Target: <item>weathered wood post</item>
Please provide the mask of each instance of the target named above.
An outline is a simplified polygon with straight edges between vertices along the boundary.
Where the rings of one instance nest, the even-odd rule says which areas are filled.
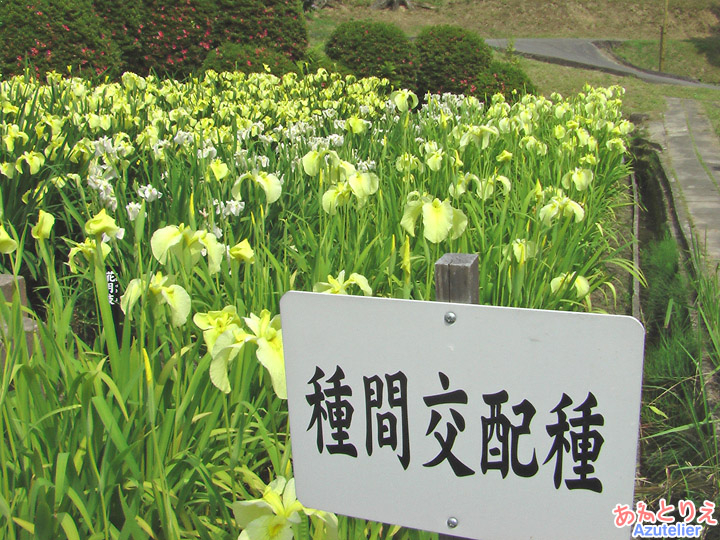
[[[435,264],[436,301],[471,304],[479,304],[479,273],[478,269],[479,259],[478,254],[461,254],[449,253],[442,256]],[[439,534],[439,540],[470,540],[464,538],[443,534]],[[448,527],[452,528],[458,524],[448,520]]]
[[[20,303],[24,307],[28,307],[28,303],[25,280],[22,276],[15,276],[8,274],[0,274],[0,301],[12,302],[16,287],[19,294]],[[25,333],[25,337],[28,349],[28,354],[32,356],[33,350],[34,335],[38,330],[38,326],[36,322],[28,317],[22,316],[21,322]],[[7,332],[7,323],[0,318],[0,323]],[[0,342],[0,354],[5,355],[4,345]]]

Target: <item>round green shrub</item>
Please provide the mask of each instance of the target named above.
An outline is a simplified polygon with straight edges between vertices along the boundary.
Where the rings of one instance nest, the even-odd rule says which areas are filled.
[[[227,41],[254,45],[258,47],[273,48],[282,52],[292,61],[301,60],[304,56],[308,41],[307,28],[301,0],[215,0],[216,12],[213,27],[212,38],[216,47]]]
[[[418,53],[418,90],[420,97],[428,93],[462,93],[468,95],[474,94],[473,88],[477,88],[477,78],[487,71],[492,59],[492,51],[480,36],[473,32],[454,25],[438,25],[423,29],[417,38],[415,43]]]
[[[511,63],[499,61],[493,61],[485,72],[475,79],[474,83],[475,87],[471,89],[473,94],[480,99],[484,98],[488,99],[495,94],[499,93],[503,95],[507,101],[512,102],[524,94],[532,93],[536,93],[537,89],[528,76],[519,66]]]
[[[290,72],[297,72],[297,66],[282,52],[269,47],[225,42],[217,48],[209,52],[201,70],[206,71],[211,69],[217,72],[230,71],[240,71],[246,73],[261,73],[266,71],[265,66],[269,68],[271,73],[279,77]]]
[[[96,13],[90,0],[7,0],[0,10],[0,71],[4,77],[22,73],[27,62],[36,75],[41,76],[50,70],[65,74],[69,68],[76,75],[95,75],[118,70],[121,62],[119,51]]]
[[[355,75],[359,77],[375,76],[387,78],[394,87],[414,89],[416,84],[417,69],[416,52],[414,46],[400,28],[393,24],[371,21],[350,21],[341,24],[335,29],[326,44],[325,50],[328,57],[349,69]]]

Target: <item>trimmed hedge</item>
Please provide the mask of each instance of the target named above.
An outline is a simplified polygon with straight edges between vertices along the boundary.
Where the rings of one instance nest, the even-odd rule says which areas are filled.
[[[485,73],[476,78],[476,87],[473,93],[476,97],[489,99],[492,95],[499,93],[503,94],[506,100],[510,102],[515,101],[519,96],[529,93],[536,93],[537,89],[528,76],[520,67],[512,63],[497,61],[493,61]]]
[[[103,26],[110,34],[112,40],[116,43],[121,56],[120,71],[134,71],[138,73],[147,73],[149,64],[144,58],[146,53],[140,40],[141,34],[140,28],[148,21],[148,12],[142,2],[133,2],[127,3],[114,0],[92,0],[97,15],[101,18]]]
[[[210,50],[214,47],[212,36],[212,24],[215,14],[214,2],[210,0],[152,0],[145,2],[143,18],[137,27],[129,30],[137,35],[139,45],[143,54],[140,58],[135,57],[136,65],[131,64],[132,58],[127,58],[130,70],[144,75],[151,71],[176,77],[185,77],[199,68]]]
[[[267,66],[270,72],[279,77],[290,72],[297,72],[298,68],[284,53],[272,48],[237,43],[225,42],[219,47],[209,52],[202,67],[202,71],[213,70],[217,72],[230,71],[238,71],[246,73],[261,73],[266,71],[265,66]]]
[[[341,24],[335,29],[326,45],[325,50],[328,57],[345,67],[358,77],[374,76],[387,78],[394,87],[414,89],[416,85],[417,69],[416,51],[414,46],[400,28],[393,24],[371,21],[350,21]]]
[[[150,0],[126,3],[109,0],[6,0],[0,13],[0,71],[7,76],[23,72],[26,61],[33,65],[38,75],[53,70],[63,73],[71,65],[74,74],[109,72],[116,75],[128,70],[144,76],[151,72],[182,78],[200,69],[211,51],[228,42],[247,44],[263,51],[277,49],[290,61],[303,60],[307,43],[307,31],[301,0]]]
[[[492,60],[492,51],[480,36],[473,32],[454,25],[438,25],[422,29],[415,43],[418,53],[418,92],[422,97],[427,93],[443,93],[448,92],[475,95],[483,73],[487,72]]]
[[[308,40],[307,29],[301,0],[215,0],[216,12],[213,28],[213,40],[216,47],[227,41],[248,44],[260,47],[274,48],[284,53],[290,60],[297,61],[304,57]]]
[[[6,0],[0,11],[0,70],[4,77],[23,73],[26,63],[31,63],[37,75],[41,76],[51,69],[65,74],[69,67],[75,75],[97,75],[107,71],[116,73],[122,65],[119,50],[96,13],[90,0]]]

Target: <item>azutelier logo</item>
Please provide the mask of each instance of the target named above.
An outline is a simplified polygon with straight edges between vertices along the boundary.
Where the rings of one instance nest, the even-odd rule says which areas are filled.
[[[717,526],[718,520],[712,517],[715,510],[715,503],[705,500],[698,509],[693,501],[680,500],[677,505],[668,505],[665,499],[660,499],[658,511],[654,512],[650,510],[645,502],[639,501],[633,511],[629,505],[618,504],[613,510],[615,526],[619,528],[624,527],[632,527],[632,538],[699,538],[705,526]]]

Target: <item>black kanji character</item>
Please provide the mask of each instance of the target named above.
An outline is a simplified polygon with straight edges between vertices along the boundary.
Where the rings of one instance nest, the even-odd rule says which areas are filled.
[[[443,416],[436,410],[432,409],[430,421],[426,436],[434,431],[433,435],[441,446],[441,450],[437,456],[423,465],[427,467],[433,467],[447,460],[456,476],[461,477],[476,474],[473,470],[459,460],[451,451],[458,433],[465,429],[465,421],[462,415],[454,408],[449,408],[454,424],[446,421],[446,436],[444,437],[435,430]],[[462,390],[456,390],[449,392],[423,397],[425,404],[430,407],[438,405],[457,404],[467,404],[468,400],[467,394]],[[445,374],[440,372],[439,376],[443,390],[449,390],[449,379]]]
[[[321,453],[324,447],[323,440],[323,422],[327,417],[327,413],[323,406],[324,401],[324,397],[319,380],[326,375],[317,365],[316,370],[312,378],[308,383],[313,385],[313,393],[306,395],[306,400],[313,408],[311,419],[306,431],[310,431],[314,424],[317,426],[316,441],[318,451]]]
[[[328,378],[326,381],[333,384],[323,392],[327,398],[326,405],[328,416],[328,422],[332,431],[331,436],[336,442],[335,444],[327,444],[326,447],[331,454],[339,453],[357,457],[357,451],[354,445],[346,442],[349,437],[348,430],[350,426],[354,409],[350,402],[342,398],[352,396],[352,389],[347,385],[340,384],[345,376],[343,371],[338,365],[332,377]]]
[[[592,393],[588,393],[586,400],[579,406],[573,410],[581,413],[580,417],[570,418],[570,425],[580,428],[579,432],[575,431],[570,433],[573,459],[578,464],[572,469],[580,477],[576,479],[567,479],[565,483],[568,489],[587,489],[598,493],[602,492],[602,482],[596,478],[588,478],[588,475],[594,473],[594,466],[589,463],[598,459],[604,440],[599,431],[589,428],[593,426],[604,426],[604,417],[600,414],[591,414],[591,409],[597,406],[596,398]]]
[[[398,449],[398,417],[391,412],[378,412],[383,406],[383,381],[378,375],[370,377],[364,377],[366,408],[366,448],[368,455],[372,455],[373,449],[373,410],[376,409],[375,418],[377,422],[378,447],[389,446],[394,450]],[[404,469],[408,467],[410,459],[407,396],[407,378],[403,372],[385,375],[388,397],[387,402],[389,408],[399,408],[401,417],[400,428],[401,450],[398,457]]]
[[[537,460],[534,449],[531,461],[526,464],[521,463],[518,457],[518,440],[520,435],[530,433],[529,425],[536,411],[534,407],[528,400],[524,400],[519,404],[512,407],[514,413],[523,417],[521,423],[515,427],[506,416],[500,412],[502,404],[507,402],[509,396],[505,390],[492,394],[484,394],[483,399],[490,407],[490,417],[482,417],[482,450],[481,469],[484,474],[490,469],[500,469],[503,479],[507,475],[510,465],[515,474],[522,477],[530,477],[537,473],[538,469]],[[498,440],[500,447],[489,447],[494,437]],[[495,458],[500,458],[491,460],[491,456]]]
[[[602,482],[597,478],[588,478],[588,475],[594,472],[594,466],[590,464],[598,458],[604,440],[601,434],[596,430],[590,430],[591,426],[604,426],[604,417],[600,414],[591,414],[591,409],[598,405],[595,397],[590,391],[584,403],[572,410],[582,413],[579,417],[572,418],[568,423],[566,414],[561,410],[572,404],[572,400],[564,393],[559,404],[551,412],[557,413],[558,419],[556,424],[546,426],[546,430],[554,439],[549,453],[544,463],[548,462],[553,456],[557,456],[554,475],[554,485],[558,490],[562,477],[562,462],[564,453],[571,451],[573,459],[577,464],[572,470],[578,474],[579,478],[565,480],[565,484],[568,489],[585,489],[599,493],[602,492]],[[569,431],[571,427],[580,427],[579,431]],[[566,432],[570,432],[570,442],[565,436]]]
[[[567,417],[563,409],[572,404],[572,399],[563,392],[560,402],[550,411],[557,414],[557,423],[546,426],[546,431],[553,439],[553,443],[543,465],[547,463],[553,456],[557,456],[556,458],[554,474],[554,485],[558,490],[562,479],[562,465],[564,452],[570,451],[570,443],[563,435],[571,428],[567,422]]]

